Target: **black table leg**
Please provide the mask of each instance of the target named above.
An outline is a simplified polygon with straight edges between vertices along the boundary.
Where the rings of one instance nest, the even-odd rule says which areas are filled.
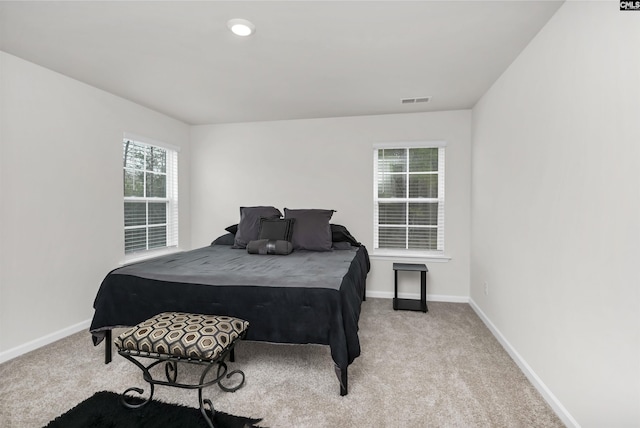
[[[422,312],[426,312],[428,311],[427,307],[426,296],[426,273],[425,271],[421,271],[421,306]]]
[[[398,271],[394,269],[394,289],[393,308],[394,310],[398,310]]]

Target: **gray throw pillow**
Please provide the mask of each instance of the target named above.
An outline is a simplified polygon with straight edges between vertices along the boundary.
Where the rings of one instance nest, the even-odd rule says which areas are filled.
[[[266,218],[271,219],[280,218],[282,214],[278,209],[272,206],[256,206],[252,207],[240,207],[240,220],[238,224],[238,229],[235,238],[233,248],[237,248],[244,249],[250,241],[258,239],[261,218]]]
[[[292,242],[294,250],[328,251],[332,251],[332,234],[329,222],[335,210],[315,209],[293,209],[284,208],[285,218],[295,218],[295,225],[293,229]]]

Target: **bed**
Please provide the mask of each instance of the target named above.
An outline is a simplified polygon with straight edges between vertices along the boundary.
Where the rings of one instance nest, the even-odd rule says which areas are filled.
[[[95,312],[90,329],[95,346],[107,337],[105,348],[105,363],[111,360],[111,330],[117,327],[132,326],[160,312],[173,311],[235,316],[249,321],[250,325],[246,340],[296,344],[320,344],[329,346],[339,380],[341,396],[348,393],[348,367],[360,354],[358,322],[366,290],[366,277],[370,268],[369,256],[365,247],[354,242],[333,242],[332,251],[313,251],[298,249],[287,255],[256,255],[229,245],[234,234],[219,237],[211,246],[156,258],[115,269],[104,278],[94,302]]]

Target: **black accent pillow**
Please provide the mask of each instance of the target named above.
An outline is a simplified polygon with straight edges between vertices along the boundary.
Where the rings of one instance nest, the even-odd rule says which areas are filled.
[[[330,226],[332,234],[332,242],[347,242],[354,246],[360,247],[361,243],[354,238],[347,229],[347,228],[341,225],[335,224],[331,224]]]
[[[260,229],[258,239],[277,240],[291,241],[294,228],[295,218],[285,219],[277,219],[261,218],[260,223]]]
[[[234,244],[235,236],[233,233],[229,233],[222,235],[214,240],[211,244],[212,245],[224,245],[231,246]]]
[[[229,226],[225,228],[226,231],[233,234],[234,235],[237,233],[238,229],[238,224],[234,224],[234,225]]]
[[[233,248],[239,248],[244,249],[249,242],[258,238],[261,218],[280,218],[282,214],[278,209],[272,206],[256,206],[252,207],[240,207],[240,220],[238,224],[238,229],[235,238]]]
[[[328,251],[332,251],[332,235],[329,222],[335,210],[315,209],[291,209],[285,208],[285,218],[295,218],[296,223],[293,231],[292,242],[294,250]]]

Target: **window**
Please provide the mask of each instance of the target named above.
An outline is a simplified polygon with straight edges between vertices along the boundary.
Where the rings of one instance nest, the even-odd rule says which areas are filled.
[[[374,249],[424,251],[441,253],[444,249],[444,190],[445,142],[426,142],[424,143],[397,143],[374,145]]]
[[[123,140],[124,186],[124,220],[125,254],[155,249],[177,246],[178,234],[177,150],[162,146],[139,137],[125,136]]]

